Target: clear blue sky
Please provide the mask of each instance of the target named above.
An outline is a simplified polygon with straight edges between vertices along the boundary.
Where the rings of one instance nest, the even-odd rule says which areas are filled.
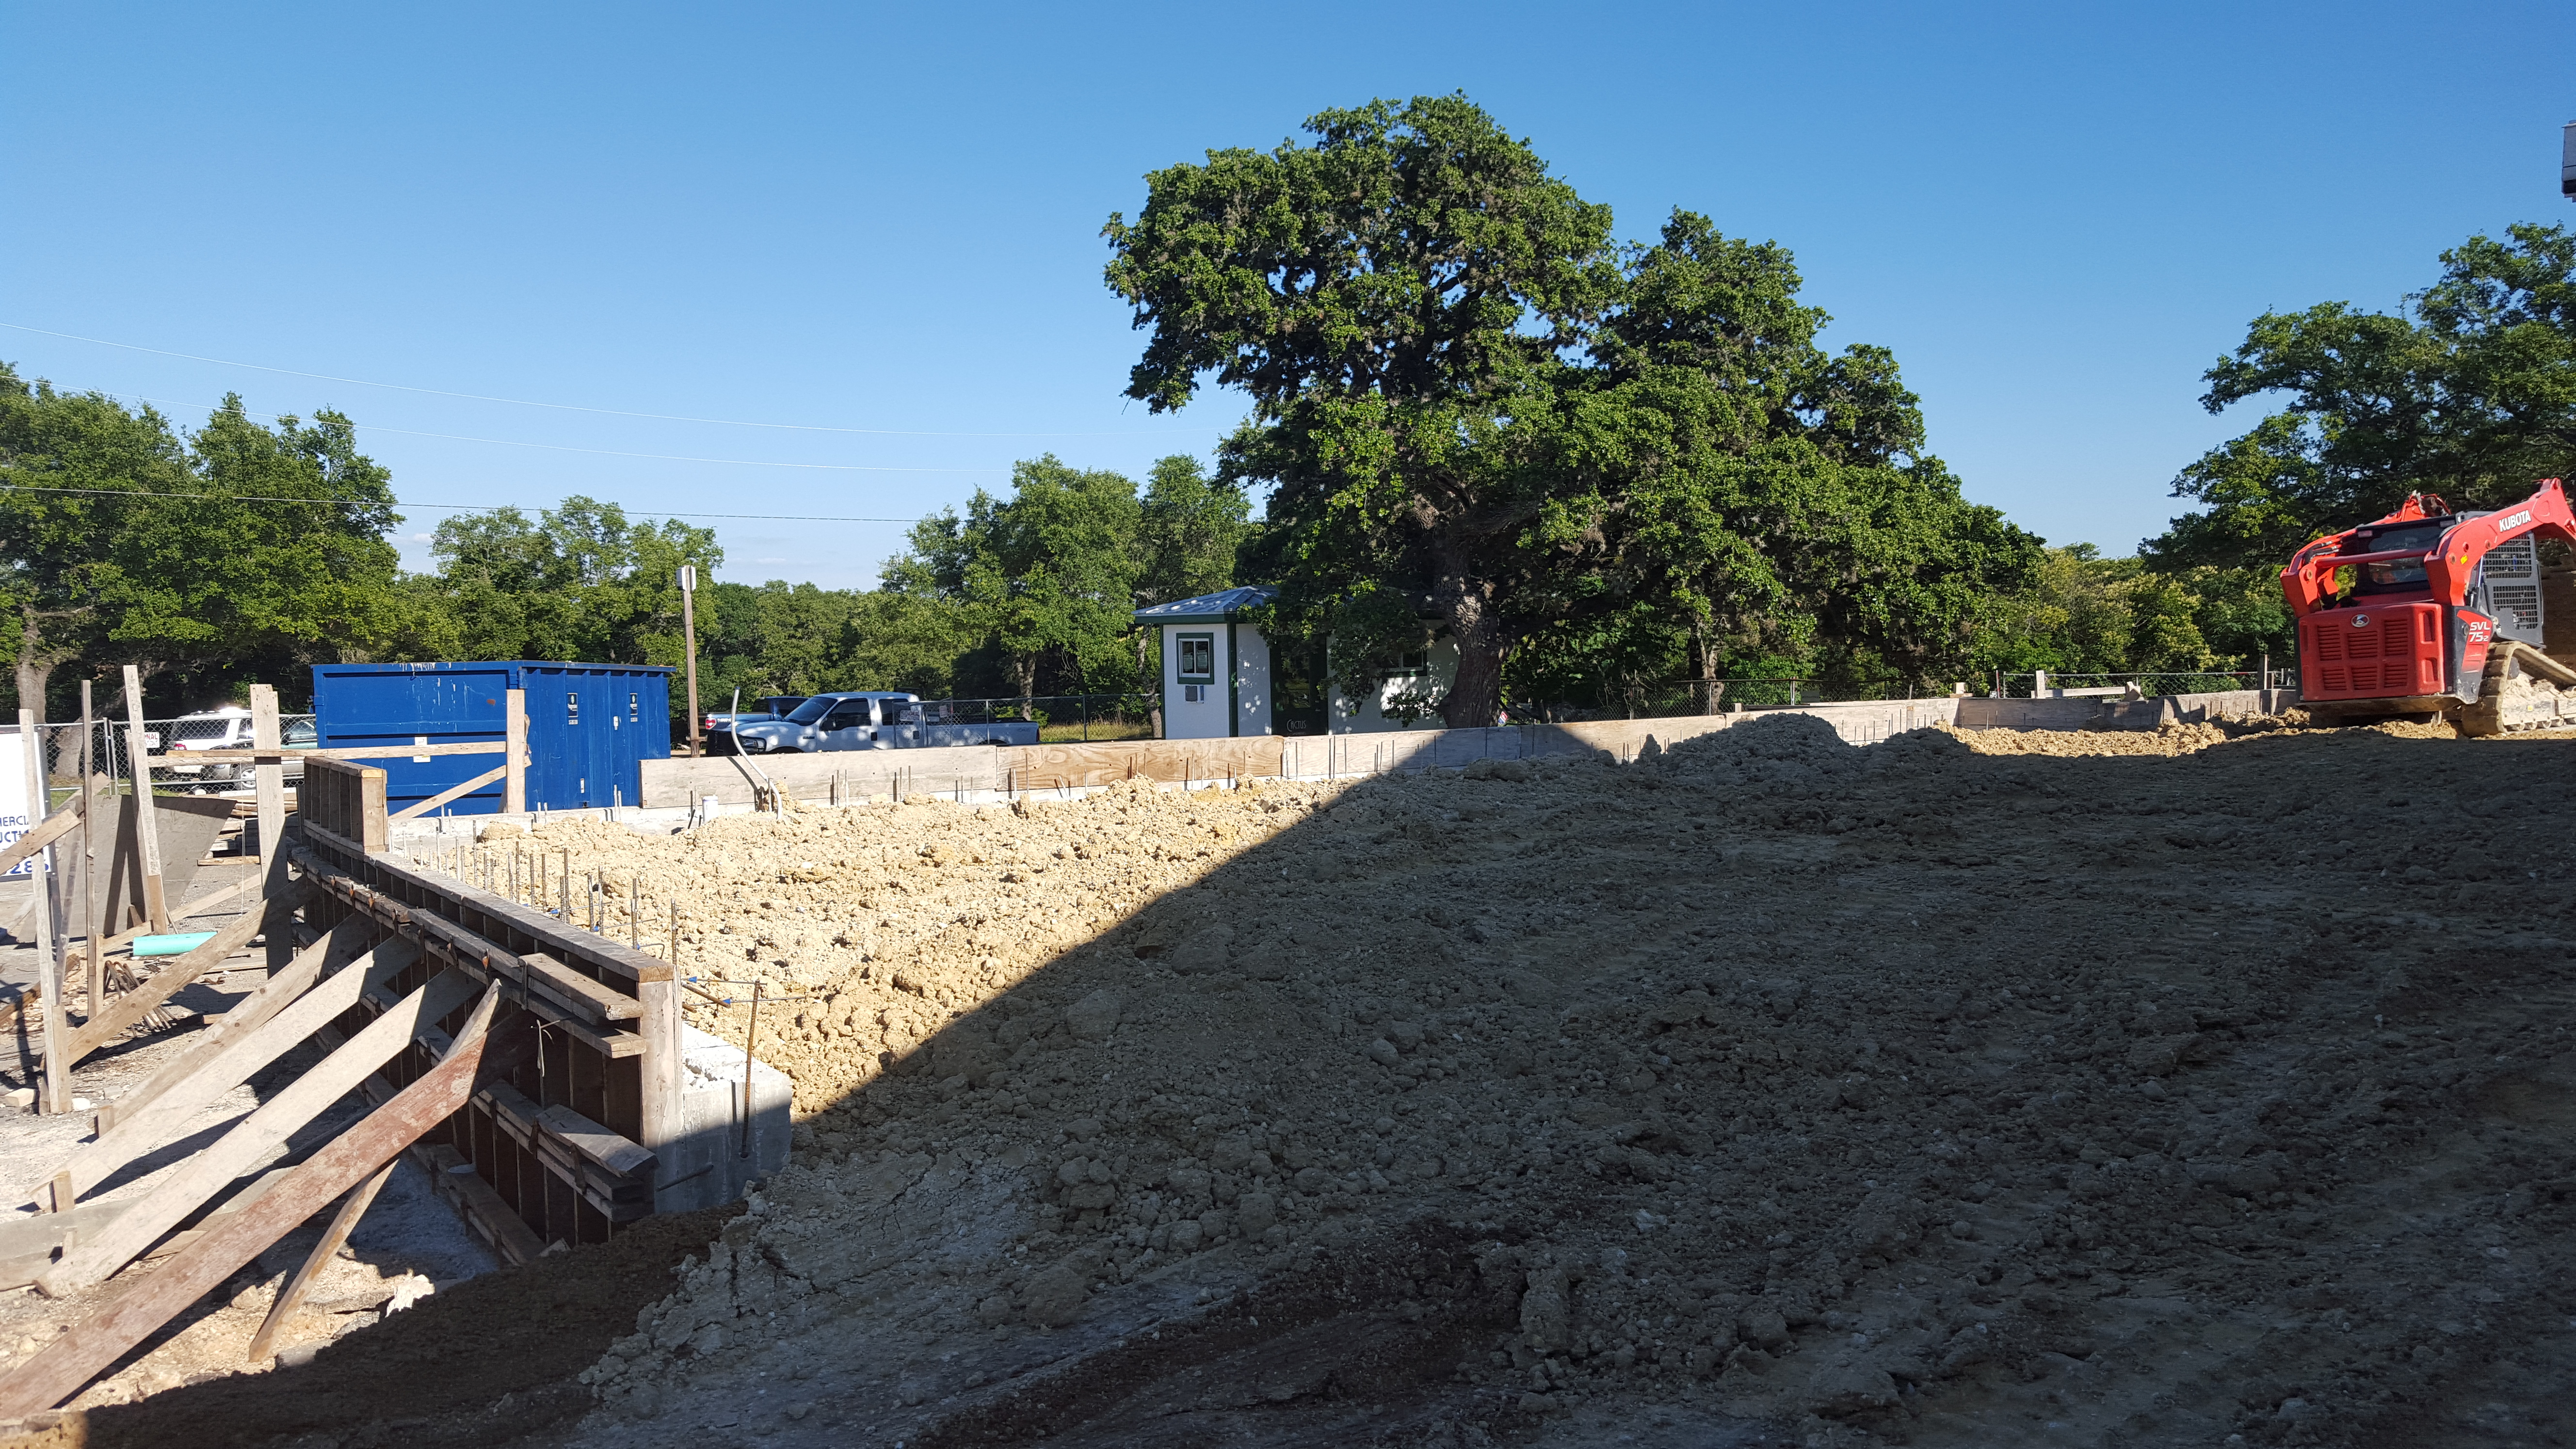
[[[2049,538],[2126,552],[2174,511],[2168,480],[2202,449],[2253,420],[2201,412],[2198,376],[2259,311],[2337,299],[2383,308],[2430,280],[2442,247],[2517,220],[2570,218],[2555,189],[2559,123],[2576,114],[2576,6],[2528,5],[1792,6],[739,7],[38,5],[5,6],[9,221],[0,230],[0,322],[375,383],[594,408],[895,433],[789,431],[508,405],[202,363],[0,328],[0,356],[61,386],[153,398],[191,425],[228,389],[261,413],[347,411],[407,501],[539,505],[582,491],[641,510],[918,517],[1039,452],[1138,472],[1164,452],[1205,452],[1241,411],[1223,395],[1160,419],[1119,396],[1140,339],[1099,279],[1105,216],[1140,205],[1143,172],[1228,145],[1273,146],[1320,107],[1464,89],[1641,238],[1676,204],[1794,249],[1830,339],[1891,345],[1968,492]],[[858,584],[900,543],[901,524],[723,522],[727,577]]]

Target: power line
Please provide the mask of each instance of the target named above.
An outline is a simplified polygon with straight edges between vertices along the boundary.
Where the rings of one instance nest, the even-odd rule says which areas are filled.
[[[680,455],[668,455],[433,433],[352,422],[351,429],[428,438],[638,459],[809,470],[981,475],[1005,474],[1010,470],[996,467],[974,468],[951,468],[886,465],[852,465],[711,458]],[[209,406],[136,394],[117,394],[100,391],[98,395],[122,401],[135,401],[177,408]],[[242,409],[244,415],[281,421],[286,415]]]
[[[132,496],[187,501],[218,501],[369,506],[374,500],[163,491],[134,489],[87,489],[0,482],[0,490],[92,496]],[[615,504],[632,516],[753,521],[800,521],[846,523],[917,523],[917,518],[742,514],[623,509]],[[495,512],[518,507],[514,505],[468,505],[392,500],[385,506],[430,510]]]
[[[1036,432],[997,432],[879,429],[718,419],[535,401],[372,381],[209,357],[77,335],[2,321],[0,327],[56,338],[186,360],[352,385],[516,406],[634,418],[765,429],[887,436],[1017,438],[1146,436],[1157,429]]]

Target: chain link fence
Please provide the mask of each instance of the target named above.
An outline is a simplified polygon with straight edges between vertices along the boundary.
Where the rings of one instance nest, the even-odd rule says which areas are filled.
[[[248,713],[144,721],[145,749],[149,754],[184,753],[190,749],[248,749],[253,744]],[[254,788],[254,766],[248,762],[215,761],[193,764],[183,761],[154,763],[151,786],[157,793],[249,794]],[[81,760],[81,725],[73,722],[41,724],[37,728],[52,805],[59,806],[76,792]],[[131,791],[134,764],[125,720],[97,719],[90,726],[90,770],[116,780],[120,791]],[[315,715],[280,715],[281,743],[287,748],[313,747],[317,739]],[[301,761],[289,758],[283,770],[290,787],[302,774]]]

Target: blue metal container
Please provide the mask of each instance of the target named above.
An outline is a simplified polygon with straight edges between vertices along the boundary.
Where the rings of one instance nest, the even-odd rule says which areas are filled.
[[[641,803],[641,761],[670,755],[669,667],[507,661],[315,665],[313,698],[320,748],[501,742],[506,734],[506,690],[525,690],[530,759],[526,784],[529,806],[568,809]],[[387,806],[396,812],[492,769],[502,761],[496,753],[383,758],[367,762],[387,770]],[[445,809],[458,815],[498,813],[504,786],[495,781],[451,802]]]

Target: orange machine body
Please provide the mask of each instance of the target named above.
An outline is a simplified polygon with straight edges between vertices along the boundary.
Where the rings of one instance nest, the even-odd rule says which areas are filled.
[[[2527,499],[2503,509],[2452,514],[2438,498],[2412,494],[2393,514],[2302,547],[2279,577],[2297,624],[2303,700],[2309,704],[2385,704],[2391,713],[2440,707],[2448,700],[2476,702],[2492,642],[2504,636],[2541,644],[2537,558],[2525,540],[2548,536],[2576,543],[2576,519],[2558,479],[2548,479]]]

